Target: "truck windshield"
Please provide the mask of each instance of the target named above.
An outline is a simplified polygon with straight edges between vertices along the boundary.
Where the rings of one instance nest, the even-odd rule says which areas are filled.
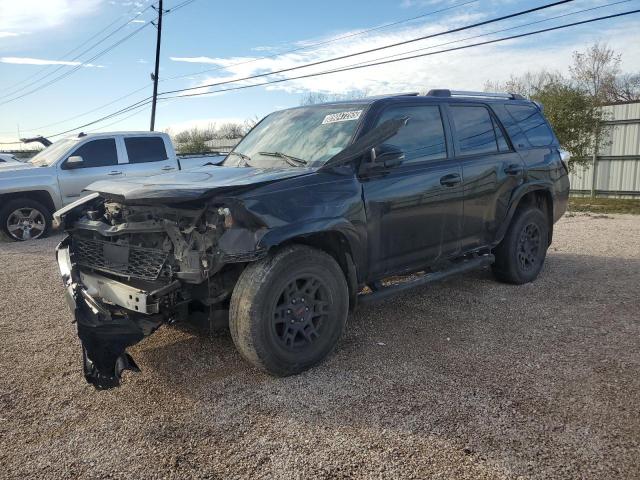
[[[223,162],[224,166],[248,166],[260,168],[282,167],[319,166],[348,146],[364,114],[365,104],[341,104],[339,105],[321,105],[297,108],[275,112],[267,116],[248,134],[243,139]]]
[[[64,139],[58,141],[41,151],[28,162],[36,166],[49,166],[56,162],[60,157],[62,155],[76,143],[77,143],[77,139]]]

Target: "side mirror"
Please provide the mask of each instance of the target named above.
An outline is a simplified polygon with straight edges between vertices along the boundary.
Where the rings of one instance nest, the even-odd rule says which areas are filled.
[[[400,165],[405,159],[405,153],[399,148],[389,144],[384,144],[371,149],[371,162],[373,166],[388,168],[394,167]]]
[[[64,165],[66,169],[74,169],[79,168],[83,166],[84,162],[83,158],[80,156],[71,156],[65,161]]]

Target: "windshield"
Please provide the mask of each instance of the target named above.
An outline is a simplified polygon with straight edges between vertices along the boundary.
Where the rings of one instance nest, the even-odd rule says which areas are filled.
[[[65,153],[69,149],[77,142],[77,139],[64,139],[56,142],[41,151],[28,162],[36,166],[50,166],[59,159],[61,155]]]
[[[304,107],[280,111],[270,114],[245,136],[223,163],[226,166],[248,166],[262,168],[289,166],[295,167],[304,166],[319,166],[348,146],[363,115],[366,104],[341,104]]]

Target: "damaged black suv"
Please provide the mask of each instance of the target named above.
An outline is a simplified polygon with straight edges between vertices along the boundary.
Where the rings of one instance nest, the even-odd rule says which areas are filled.
[[[271,374],[282,376],[298,373],[322,361],[334,348],[344,328],[349,310],[366,302],[474,268],[490,265],[497,279],[517,285],[535,280],[542,267],[555,223],[566,210],[569,186],[564,155],[539,105],[512,94],[494,94],[435,90],[424,96],[409,94],[299,107],[272,113],[256,125],[220,165],[141,179],[96,182],[88,188],[92,193],[55,213],[68,235],[57,248],[57,258],[83,348],[85,378],[99,389],[118,386],[123,369],[138,369],[126,350],[163,325],[197,319],[212,321],[227,318],[231,335],[243,358]],[[389,282],[385,279],[409,274],[408,280]]]

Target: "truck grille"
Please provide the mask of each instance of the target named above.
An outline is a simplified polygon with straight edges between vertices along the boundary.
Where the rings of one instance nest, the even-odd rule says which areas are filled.
[[[73,238],[73,244],[74,260],[78,265],[117,275],[147,280],[157,280],[168,255],[165,251],[135,246],[122,245],[104,241]]]

